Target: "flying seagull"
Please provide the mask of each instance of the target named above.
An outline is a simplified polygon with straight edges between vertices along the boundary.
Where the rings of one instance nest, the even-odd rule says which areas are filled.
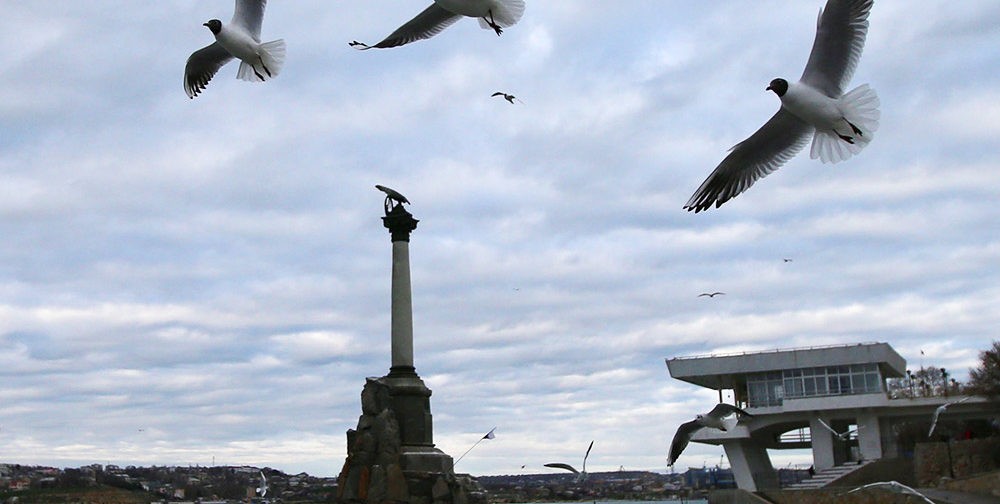
[[[717,292],[707,293],[702,293],[697,296],[698,297],[708,297],[713,298],[718,295],[727,295],[723,292],[721,292],[715,291]]]
[[[484,29],[492,28],[498,36],[502,33],[502,29],[516,24],[522,16],[525,8],[524,0],[435,0],[432,4],[414,18],[401,26],[383,40],[374,45],[353,41],[348,45],[363,50],[374,48],[391,48],[432,37],[457,21],[463,16],[477,18]]]
[[[579,471],[571,465],[563,463],[553,463],[543,464],[547,467],[562,469],[567,470],[577,475],[576,482],[582,482],[587,479],[586,462],[595,441],[592,440],[585,454],[581,471]]]
[[[782,78],[773,79],[766,88],[780,97],[781,106],[778,112],[750,137],[737,144],[688,200],[684,208],[695,213],[719,206],[736,196],[795,156],[812,139],[810,157],[829,164],[842,161],[861,151],[871,140],[879,125],[879,98],[866,83],[844,94],[844,89],[850,81],[860,58],[869,25],[868,17],[874,0],[828,0],[818,19],[816,37],[805,69],[798,82],[791,83]]]
[[[821,425],[832,433],[839,438],[843,440],[847,440],[850,436],[850,435],[858,430],[857,428],[848,430],[842,433],[839,432],[834,429],[821,418],[817,418],[817,419]]]
[[[877,482],[861,486],[853,489],[841,495],[844,495],[872,488],[878,488],[897,493],[912,495],[922,498],[926,502],[930,504],[935,504],[933,500],[930,499],[926,496],[910,487],[895,481],[889,481],[887,482]]]
[[[695,419],[680,425],[672,440],[668,461],[668,466],[672,467],[689,442],[694,433],[704,427],[716,428],[722,431],[727,430],[723,419],[736,413],[738,422],[743,417],[752,417],[754,416],[735,406],[724,403],[719,403],[706,415],[698,414]]]
[[[219,69],[235,57],[241,61],[237,77],[245,81],[260,82],[276,77],[280,71],[284,62],[286,49],[284,40],[280,39],[264,43],[260,43],[260,33],[266,0],[236,0],[234,16],[228,25],[224,25],[219,19],[212,19],[202,25],[208,27],[216,38],[215,42],[191,54],[185,66],[184,89],[189,98],[193,98],[203,91]]]
[[[260,474],[261,478],[261,486],[255,490],[261,497],[265,496],[268,489],[267,481],[265,475],[261,470]]]
[[[932,436],[937,424],[939,416],[950,406],[954,404],[958,404],[966,401],[971,398],[967,396],[960,400],[948,402],[937,407],[934,412],[932,416],[932,422],[928,434],[928,439]]]
[[[522,101],[518,99],[514,95],[498,91],[490,96],[493,97],[501,96],[506,100],[512,104],[514,104],[515,99],[520,102]]]

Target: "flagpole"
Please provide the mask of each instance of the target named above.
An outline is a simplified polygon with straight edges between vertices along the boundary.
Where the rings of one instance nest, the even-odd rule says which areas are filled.
[[[473,449],[481,442],[486,439],[490,439],[493,437],[492,435],[496,428],[497,427],[493,427],[488,433],[480,438],[453,463],[453,466],[458,464],[462,459],[467,454]]]

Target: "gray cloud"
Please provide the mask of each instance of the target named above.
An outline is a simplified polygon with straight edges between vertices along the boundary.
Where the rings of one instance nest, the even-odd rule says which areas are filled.
[[[389,241],[380,218],[379,182],[407,194],[420,224],[411,242],[417,368],[434,392],[435,442],[458,456],[495,424],[498,436],[463,459],[460,469],[481,475],[543,469],[544,462],[579,460],[589,440],[597,440],[587,467],[662,470],[673,427],[716,400],[715,393],[669,379],[663,361],[666,356],[887,340],[915,366],[943,366],[962,379],[996,328],[999,193],[993,142],[997,135],[997,7],[991,2],[879,2],[873,10],[869,40],[854,83],[870,82],[882,98],[883,124],[866,152],[846,163],[825,166],[803,154],[721,208],[693,216],[680,207],[731,146],[753,132],[779,105],[763,88],[773,76],[796,77],[807,57],[818,2],[663,6],[661,2],[636,1],[621,5],[555,0],[529,5],[525,18],[498,38],[468,20],[429,40],[392,50],[357,52],[346,42],[379,39],[419,9],[379,0],[360,8],[305,1],[269,4],[263,37],[288,40],[288,60],[281,76],[263,85],[237,81],[235,64],[224,68],[196,101],[184,97],[180,78],[187,55],[212,41],[203,20],[228,15],[231,2],[98,6],[64,2],[10,6],[0,29],[0,356],[0,456],[20,463],[255,464],[332,476],[345,457],[343,432],[356,423],[363,379],[388,369]],[[718,463],[719,448],[693,444],[680,464]],[[805,461],[803,453],[773,454],[776,465]],[[513,106],[489,95],[500,89],[524,101]],[[696,295],[708,289],[728,292],[710,301]]]

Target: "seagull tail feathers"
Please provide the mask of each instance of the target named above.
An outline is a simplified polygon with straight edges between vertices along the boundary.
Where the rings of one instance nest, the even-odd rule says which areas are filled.
[[[845,131],[816,131],[811,148],[810,157],[814,159],[819,159],[824,163],[836,163],[845,160],[858,153],[872,140],[874,132],[878,130],[880,117],[880,101],[875,91],[867,84],[863,84],[843,95],[839,100],[838,104],[847,123],[840,127]],[[841,138],[840,133],[852,138],[853,143],[848,142]],[[862,132],[858,135],[852,128],[856,127]]]
[[[260,50],[259,61],[253,62],[241,61],[237,77],[240,79],[253,82],[260,82],[268,80],[277,76],[280,72],[284,64],[286,52],[286,45],[283,39],[273,40],[260,45]]]

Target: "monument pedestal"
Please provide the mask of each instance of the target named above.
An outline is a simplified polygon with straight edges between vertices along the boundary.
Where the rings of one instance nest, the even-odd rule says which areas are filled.
[[[362,411],[357,428],[347,431],[348,455],[338,479],[337,502],[359,504],[407,503],[414,504],[477,504],[486,502],[485,493],[475,480],[468,476],[454,474],[452,457],[435,448],[431,439],[429,401],[430,391],[416,375],[407,378],[393,377],[391,373],[383,378],[368,378],[361,395]],[[409,435],[421,441],[411,444],[404,441]],[[415,408],[420,414],[412,416]]]

